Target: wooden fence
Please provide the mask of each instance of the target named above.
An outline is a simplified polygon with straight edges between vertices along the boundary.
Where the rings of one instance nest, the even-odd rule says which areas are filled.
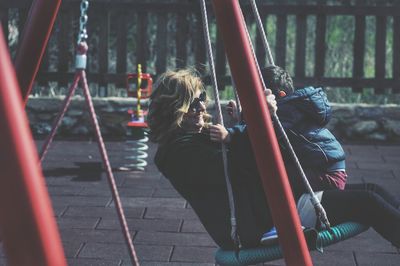
[[[389,87],[394,92],[400,92],[400,4],[391,4],[397,1],[382,1],[383,4],[368,6],[364,0],[342,1],[346,4],[329,5],[324,1],[297,1],[296,5],[278,1],[257,1],[262,19],[267,24],[273,23],[273,35],[269,32],[276,64],[288,68],[293,75],[298,86],[309,84],[331,87],[351,87],[357,91],[367,87],[375,88],[375,92],[380,93]],[[156,76],[168,69],[189,66],[195,67],[203,74],[207,74],[207,63],[200,9],[198,1],[177,1],[173,3],[125,0],[94,0],[90,2],[88,27],[89,39],[89,48],[88,77],[92,84],[97,84],[102,90],[102,96],[111,95],[111,87],[124,87],[125,73],[136,72],[136,65],[140,63],[144,70]],[[72,80],[73,73],[74,47],[78,30],[79,0],[64,0],[61,8],[37,78],[38,84],[46,84],[51,81],[62,87]],[[327,54],[331,45],[327,39],[329,18],[334,16],[351,17],[353,22],[348,46],[352,46],[350,56],[352,64],[348,77],[334,77],[327,75]],[[10,39],[15,31],[21,32],[32,0],[3,0],[0,4],[0,17],[4,31]],[[209,5],[209,19],[217,72],[221,89],[230,83],[229,73],[222,43],[219,38],[211,5]],[[255,43],[256,54],[262,66],[266,64],[265,52],[259,35],[255,29],[254,19],[249,4],[245,1],[241,1],[244,14]],[[370,62],[366,62],[367,18],[374,18],[375,36],[373,63],[375,68],[373,76],[365,77],[365,69]],[[289,41],[287,34],[291,26],[295,33]],[[17,42],[10,45],[10,51],[16,50]],[[310,18],[314,21],[312,28],[308,22]],[[389,36],[391,47],[386,44]],[[289,58],[290,47],[292,51]]]

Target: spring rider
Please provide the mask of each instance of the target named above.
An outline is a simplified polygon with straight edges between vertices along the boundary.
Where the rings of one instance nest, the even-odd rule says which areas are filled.
[[[151,94],[153,81],[150,74],[146,73],[142,73],[141,65],[139,64],[137,68],[137,73],[128,73],[126,81],[127,96],[136,99],[136,106],[128,110],[128,112],[130,119],[126,126],[129,128],[129,140],[127,140],[125,150],[130,155],[124,158],[130,161],[130,162],[122,167],[125,170],[139,170],[144,171],[147,164],[146,158],[148,157],[147,151],[149,146],[147,144],[148,140],[148,128],[145,119],[147,114],[147,110],[143,108],[141,100],[149,98]]]

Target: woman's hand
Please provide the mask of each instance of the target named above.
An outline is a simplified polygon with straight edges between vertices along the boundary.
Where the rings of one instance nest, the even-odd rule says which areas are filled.
[[[264,92],[266,97],[267,104],[269,108],[271,115],[276,113],[277,109],[277,103],[275,98],[276,98],[275,96],[270,89],[266,89]]]
[[[215,124],[217,125],[210,125],[209,129],[210,131],[210,138],[212,141],[228,143],[230,142],[230,135],[226,128],[223,126],[219,124]]]

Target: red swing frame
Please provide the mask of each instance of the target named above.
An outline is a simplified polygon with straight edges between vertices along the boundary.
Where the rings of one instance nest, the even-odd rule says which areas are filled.
[[[266,196],[268,200],[272,215],[279,234],[279,239],[287,265],[313,265],[301,227],[299,218],[282,158],[263,91],[263,87],[250,44],[245,24],[238,1],[224,0],[212,0],[217,21],[217,25],[221,33],[231,71],[244,112],[245,119],[248,126],[248,131]]]
[[[16,73],[14,70],[2,30],[0,29],[0,148],[0,166],[2,170],[0,182],[0,220],[1,232],[8,263],[12,265],[67,265],[60,237],[52,208],[50,199],[41,170],[36,150],[30,130],[28,120],[24,111],[24,107]],[[38,32],[50,32],[59,8],[60,1],[48,0],[37,0],[32,5],[27,22],[23,39],[31,38]],[[33,53],[24,60],[28,67],[39,65],[41,56],[38,56],[36,48],[43,51],[49,37],[39,38],[38,43],[32,46],[35,42],[31,40],[30,47],[31,51],[26,51],[29,47],[20,47],[20,59],[22,54]],[[26,79],[33,78],[37,74],[27,71]],[[26,73],[20,72],[22,76]],[[21,60],[19,65],[23,65]]]

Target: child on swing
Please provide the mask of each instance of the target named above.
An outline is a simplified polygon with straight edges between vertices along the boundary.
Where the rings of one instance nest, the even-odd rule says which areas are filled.
[[[331,117],[331,107],[322,88],[307,87],[301,88],[295,90],[292,79],[288,72],[278,66],[270,66],[262,70],[262,74],[266,88],[271,90],[276,99],[278,108],[277,114],[293,148],[301,164],[308,180],[314,191],[320,191],[330,189],[338,189],[343,190],[345,186],[347,177],[345,169],[345,154],[343,148],[330,131],[325,127]],[[292,159],[282,136],[277,132],[278,141],[285,164],[286,170],[291,181],[293,191],[296,195],[300,195],[304,193],[305,187],[300,177],[300,173]],[[300,211],[304,208],[314,208],[310,203],[309,194],[304,194],[298,202],[298,208],[300,216],[304,213],[310,213],[307,211]],[[278,236],[275,227],[263,235],[261,242],[265,244],[275,240]],[[237,113],[235,101],[230,101],[228,105],[228,112],[233,115]],[[243,120],[240,124],[228,130],[232,135],[236,131],[242,131],[244,126]],[[303,217],[303,225],[310,226]],[[320,193],[316,193],[317,197],[320,197]]]
[[[338,189],[343,190],[345,186],[347,177],[345,169],[345,154],[343,148],[330,131],[325,126],[330,120],[332,111],[326,96],[321,88],[307,87],[294,89],[293,82],[288,72],[278,66],[270,66],[262,70],[262,74],[266,88],[270,89],[276,98],[278,108],[277,114],[298,158],[313,189],[317,191],[331,189]],[[299,187],[303,186],[299,177],[299,173],[290,157],[281,135],[277,134],[278,140],[285,163],[288,174]],[[228,105],[228,112],[232,115],[236,113],[236,102],[230,101]],[[230,131],[241,130],[237,126]]]

